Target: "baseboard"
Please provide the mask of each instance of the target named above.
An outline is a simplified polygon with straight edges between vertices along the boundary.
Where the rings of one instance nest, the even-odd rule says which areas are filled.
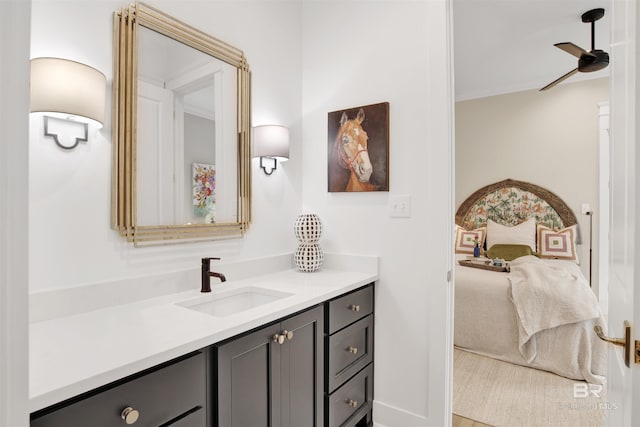
[[[423,416],[404,410],[403,409],[374,400],[373,405],[373,418],[375,427],[395,427],[399,426],[406,427],[425,427],[427,424],[427,419]]]

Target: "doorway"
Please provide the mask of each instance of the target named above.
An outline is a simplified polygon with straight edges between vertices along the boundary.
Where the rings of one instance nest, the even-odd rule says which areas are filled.
[[[531,182],[554,191],[562,197],[575,213],[578,220],[582,241],[578,251],[581,270],[587,281],[593,273],[594,289],[598,297],[605,297],[599,284],[606,271],[601,267],[607,258],[602,249],[607,239],[598,239],[601,230],[606,230],[606,217],[601,205],[607,196],[600,193],[598,172],[601,160],[598,103],[608,100],[609,84],[605,73],[599,79],[568,81],[548,92],[537,92],[548,78],[538,76],[524,85],[503,76],[505,85],[501,90],[491,86],[500,80],[500,73],[486,79],[487,85],[482,87],[481,82],[491,63],[507,69],[515,62],[524,62],[527,55],[534,55],[526,48],[509,50],[498,44],[488,44],[493,34],[503,30],[514,39],[537,38],[553,30],[554,22],[541,21],[537,31],[532,31],[524,37],[526,18],[515,19],[516,7],[489,1],[475,6],[464,0],[453,0],[456,78],[455,143],[455,204],[457,208],[467,196],[483,186],[509,178]],[[549,4],[519,2],[517,6],[522,14],[535,15],[534,8],[548,8]],[[461,86],[467,93],[459,93],[460,81],[459,69],[472,71],[477,75]],[[560,38],[574,40],[577,44],[588,43],[588,29],[583,28],[584,37],[569,35]],[[588,204],[599,211],[595,218],[582,213],[582,204]],[[572,5],[577,16],[596,2],[586,2],[590,4]],[[473,45],[472,52],[460,58],[459,51],[469,52],[461,45],[466,42]],[[485,17],[484,13],[501,15],[501,20],[497,24]],[[490,367],[485,373],[489,377],[506,367]],[[454,379],[459,355],[456,349],[454,353]],[[554,53],[553,42],[542,45]],[[502,58],[492,57],[493,51],[501,51]],[[592,250],[594,258],[593,268],[588,264]],[[456,402],[456,385],[454,381],[454,414]],[[568,159],[576,160],[568,170]],[[599,32],[607,33],[605,26],[600,26]],[[554,405],[567,400],[557,398]],[[565,30],[570,26],[562,24],[561,29]],[[528,396],[528,401],[534,401],[535,397]],[[577,112],[584,106],[584,114]],[[553,16],[546,21],[555,21]],[[523,408],[529,405],[520,403]]]
[[[592,156],[597,165],[597,153],[599,149],[597,103],[608,96],[608,80],[578,82],[557,87],[553,96],[540,96],[537,89],[458,102],[456,108],[456,192],[465,191],[462,195],[456,193],[456,205],[460,205],[464,199],[483,186],[509,178],[539,185],[558,194],[575,213],[582,231],[582,244],[578,246],[585,286],[589,276],[590,216],[581,214],[581,204],[586,201],[597,209],[597,178],[589,196],[588,189],[579,188],[588,178],[589,171],[577,172],[578,166],[565,172],[569,175],[563,176],[556,172],[552,177],[533,160],[551,162],[550,156],[536,154],[557,151],[557,159],[579,156],[577,145],[590,141]],[[476,347],[468,343],[476,339],[467,337],[462,329],[474,322],[470,309],[465,309],[462,300],[465,296],[456,288],[455,328],[454,343],[476,354],[491,356],[492,360],[483,359],[473,365],[468,352],[461,353],[457,348],[454,354],[454,414],[457,405],[461,404],[457,389],[465,388],[469,395],[484,396],[483,402],[468,397],[464,403],[471,405],[476,401],[481,414],[487,409],[486,389],[494,390],[497,399],[505,399],[514,410],[513,416],[518,417],[518,402],[537,402],[541,417],[547,419],[556,416],[545,409],[551,406],[556,409],[559,402],[569,405],[574,381],[559,377],[553,393],[546,387],[533,392],[538,398],[523,394],[498,385],[501,377],[507,385],[518,375],[526,376],[535,374],[508,364],[493,363],[495,359],[517,363],[512,346],[500,341],[494,352],[486,347],[487,339]],[[566,144],[564,150],[556,148],[568,134],[575,133],[574,128],[581,128],[581,133],[575,145]],[[554,121],[553,117],[572,107],[577,121],[565,120]],[[467,405],[461,414],[491,425],[494,418],[473,417]],[[529,165],[511,161],[515,158],[530,158]],[[477,379],[476,372],[491,380],[484,382],[470,381]],[[503,329],[496,325],[489,334],[501,333]],[[521,403],[520,409],[529,410],[535,406]],[[492,157],[491,152],[504,152],[504,157]],[[512,142],[521,135],[522,146]],[[582,110],[573,107],[574,102],[586,107]],[[467,374],[461,378],[459,369],[461,365]],[[544,395],[554,397],[548,401],[539,400]],[[463,278],[458,267],[455,280]],[[499,303],[509,304],[505,295]],[[494,286],[479,281],[478,286]],[[590,120],[591,124],[587,130],[584,123]],[[489,308],[495,313],[500,305]],[[499,413],[497,405],[490,413]],[[553,140],[553,134],[560,134],[559,138]],[[541,377],[540,385],[546,380]],[[540,123],[547,123],[541,129]],[[479,330],[477,336],[485,332]]]

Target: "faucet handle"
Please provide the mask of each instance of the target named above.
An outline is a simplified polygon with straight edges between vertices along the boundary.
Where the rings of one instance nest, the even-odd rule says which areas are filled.
[[[220,260],[220,258],[218,257],[203,257],[202,260],[202,264],[207,266],[209,265],[211,260]]]

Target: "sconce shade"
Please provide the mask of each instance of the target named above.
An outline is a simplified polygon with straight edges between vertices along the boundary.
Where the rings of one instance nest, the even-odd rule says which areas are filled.
[[[253,128],[253,157],[268,157],[276,159],[281,162],[289,159],[289,130],[287,127],[278,125],[262,125]]]
[[[44,57],[31,59],[30,112],[42,112],[67,118],[71,116],[82,121],[95,121],[101,128],[104,122],[106,87],[106,79],[104,74],[89,66],[70,60],[55,58]]]

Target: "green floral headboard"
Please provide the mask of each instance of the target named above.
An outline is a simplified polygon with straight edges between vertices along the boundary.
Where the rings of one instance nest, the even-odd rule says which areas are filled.
[[[575,215],[571,209],[555,194],[539,186],[525,182],[508,179],[484,187],[476,191],[461,204],[456,214],[455,220],[456,224],[469,230],[485,226],[488,219],[504,225],[516,225],[532,217],[536,217],[536,222],[555,228],[564,228],[577,223]]]

